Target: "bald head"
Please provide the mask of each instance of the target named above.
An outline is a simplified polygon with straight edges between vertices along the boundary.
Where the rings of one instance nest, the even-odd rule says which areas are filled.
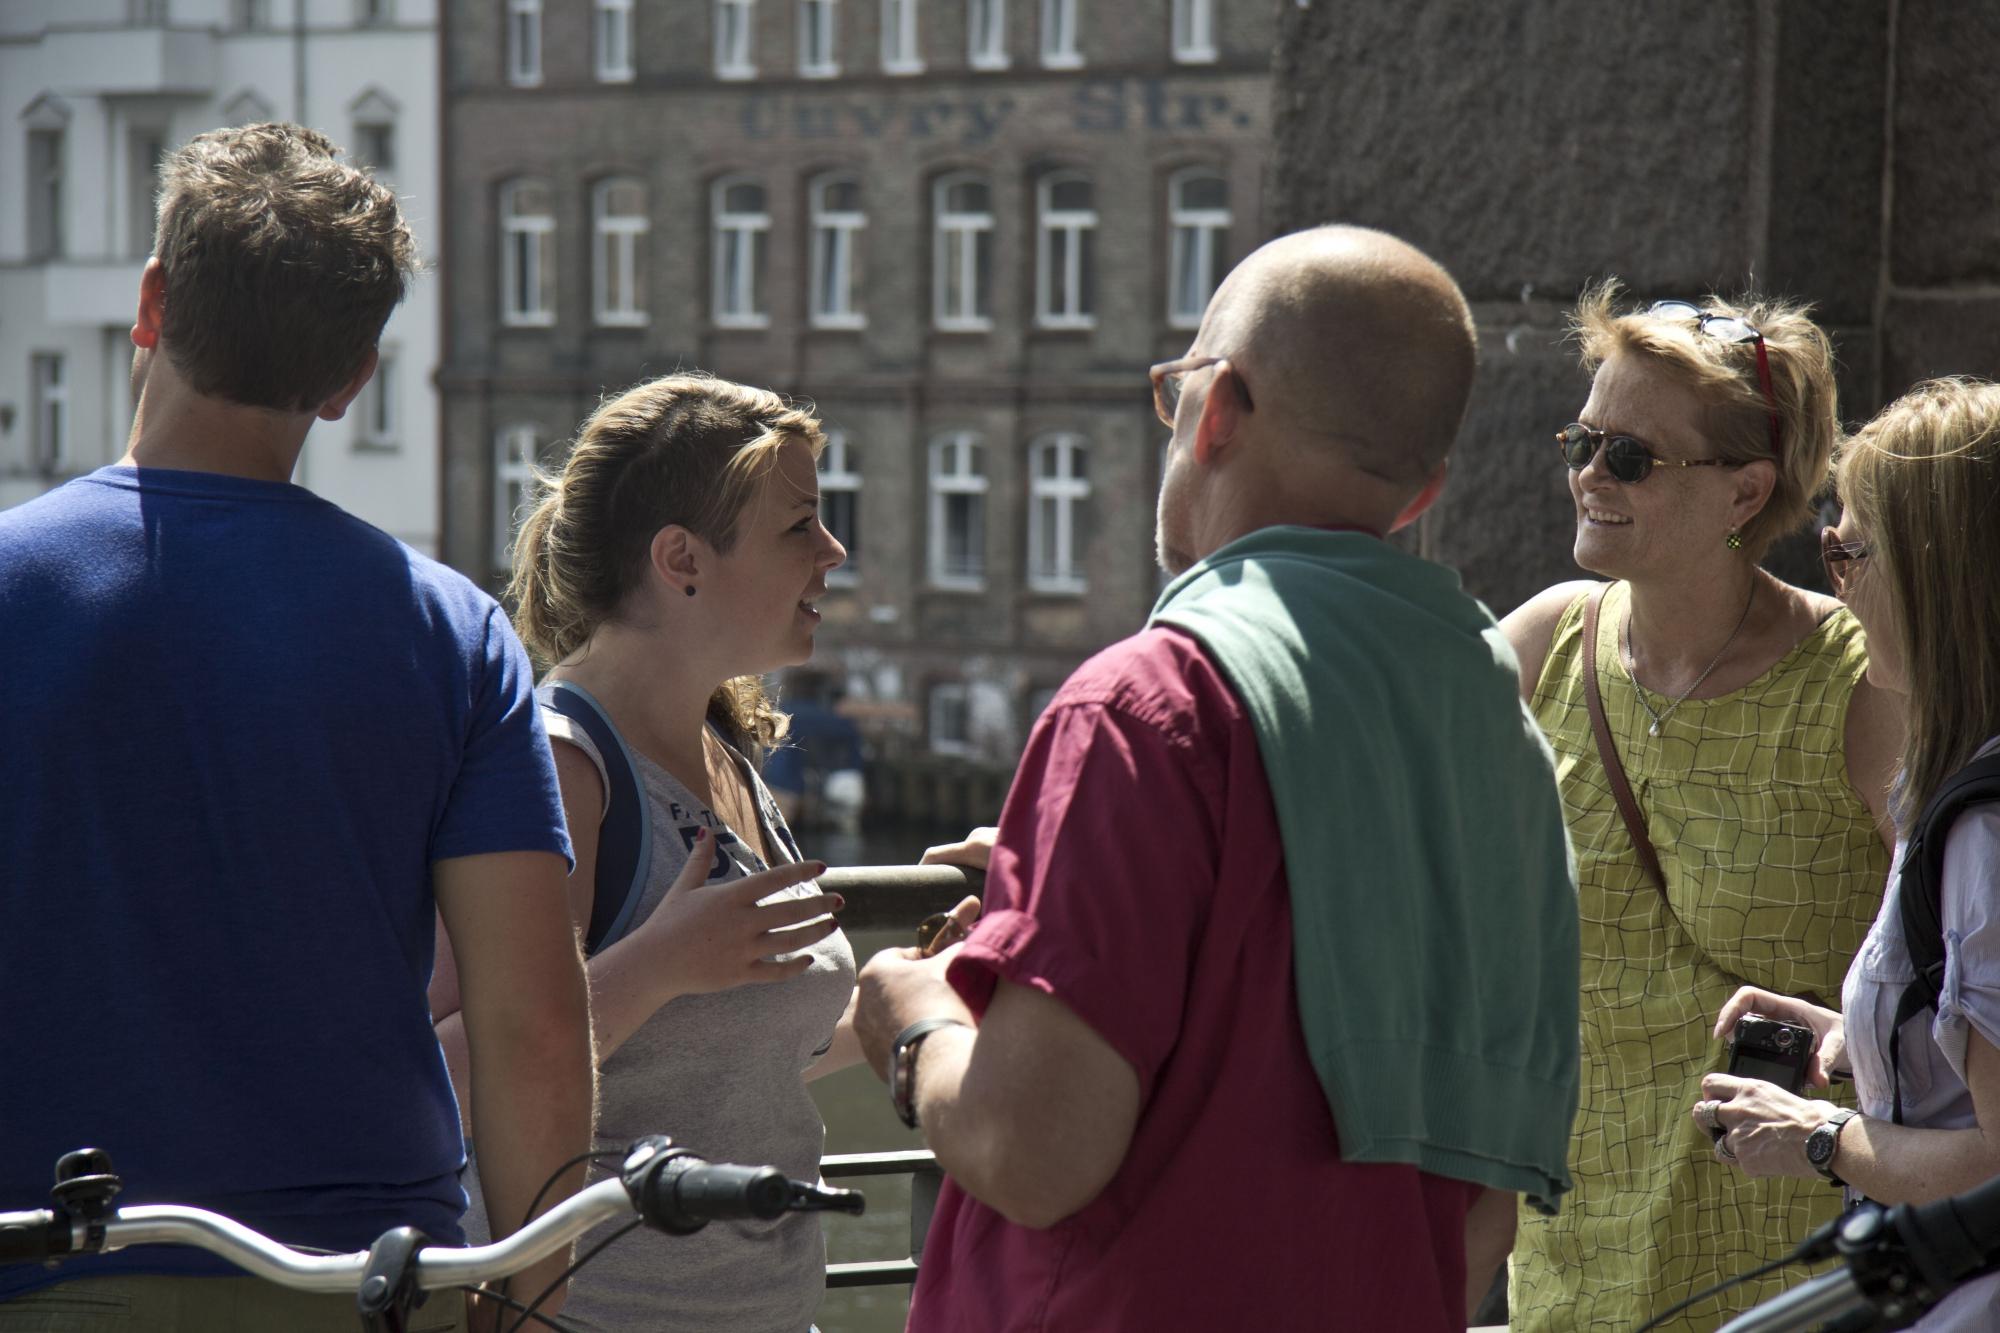
[[[1351,226],[1328,226],[1284,236],[1259,248],[1231,272],[1210,303],[1194,348],[1203,355],[1226,357],[1240,369],[1258,410],[1305,443],[1328,442],[1360,469],[1391,483],[1419,484],[1443,462],[1457,434],[1470,392],[1475,366],[1474,329],[1467,304],[1452,278],[1421,251],[1383,232]]]

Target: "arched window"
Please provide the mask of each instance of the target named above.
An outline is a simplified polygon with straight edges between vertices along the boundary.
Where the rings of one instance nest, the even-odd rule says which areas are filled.
[[[1084,553],[1088,537],[1089,482],[1087,464],[1088,448],[1082,436],[1070,433],[1055,433],[1038,439],[1030,449],[1028,532],[1028,583],[1036,592],[1079,593],[1085,592]]]
[[[866,223],[861,184],[855,177],[834,174],[815,179],[809,188],[812,232],[809,317],[815,328],[859,328],[865,326],[865,316],[858,302],[861,278],[860,244]]]
[[[754,0],[715,0],[715,74],[718,79],[738,80],[754,78],[756,73],[753,48],[754,16]]]
[[[976,590],[984,586],[985,504],[988,482],[983,469],[983,448],[978,436],[969,432],[953,432],[935,438],[929,448],[930,518],[930,582],[937,587]]]
[[[800,76],[814,78],[828,78],[839,74],[836,0],[798,0],[799,10],[798,50]]]
[[[513,423],[502,428],[495,436],[494,494],[495,504],[493,523],[495,568],[504,571],[512,568],[514,541],[532,494],[534,468],[538,460],[539,442],[537,429],[533,424]]]
[[[507,0],[507,74],[509,82],[516,86],[535,86],[542,81],[541,23],[542,19],[541,0]]]
[[[921,72],[923,67],[918,34],[918,0],[882,0],[881,43],[881,59],[884,72],[891,74],[911,74]]]
[[[1047,175],[1038,185],[1037,272],[1037,322],[1047,328],[1088,328],[1095,322],[1093,300],[1096,215],[1091,180],[1076,172]]]
[[[764,293],[767,241],[771,224],[764,185],[750,178],[733,177],[718,181],[713,188],[713,287],[712,306],[714,322],[720,327],[761,328],[769,325]]]
[[[1045,68],[1070,69],[1081,67],[1084,62],[1078,43],[1078,7],[1081,0],[1041,0],[1040,61]]]
[[[603,82],[628,82],[634,78],[632,29],[633,21],[633,0],[595,0],[595,51],[596,77]]]
[[[1231,220],[1227,180],[1210,168],[1195,168],[1176,173],[1169,181],[1169,216],[1171,247],[1169,262],[1168,316],[1171,324],[1178,328],[1197,328],[1220,277]]]
[[[619,177],[601,181],[593,189],[593,312],[596,322],[603,325],[633,326],[646,324],[646,275],[649,223],[645,185],[635,178]]]
[[[1218,55],[1215,43],[1214,0],[1172,0],[1172,46],[1174,60],[1183,63],[1213,63]]]
[[[989,187],[981,178],[966,173],[941,177],[934,189],[934,310],[937,327],[948,330],[984,330],[991,327],[991,291],[994,218]]]
[[[826,432],[826,443],[818,460],[821,522],[847,550],[847,561],[827,574],[827,583],[837,586],[854,584],[858,577],[862,543],[859,519],[862,479],[858,446],[851,444],[846,430],[831,429]]]
[[[555,225],[549,188],[541,180],[525,179],[507,183],[500,191],[502,322],[515,326],[545,326],[554,323],[554,259]]]
[[[1006,25],[1005,0],[967,0],[968,58],[972,68],[980,70],[998,70],[1007,68],[1009,63],[1006,45]]]

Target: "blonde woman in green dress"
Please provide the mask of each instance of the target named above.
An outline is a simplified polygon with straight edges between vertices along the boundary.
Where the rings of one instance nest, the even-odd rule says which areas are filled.
[[[1709,1034],[1714,1015],[1741,984],[1832,998],[1873,917],[1886,869],[1886,783],[1901,740],[1899,710],[1866,680],[1861,626],[1835,599],[1781,582],[1757,563],[1774,540],[1804,526],[1839,434],[1830,343],[1800,307],[1780,303],[1666,302],[1621,313],[1610,282],[1585,294],[1571,320],[1593,379],[1588,402],[1557,438],[1576,509],[1575,561],[1611,582],[1562,583],[1531,599],[1502,622],[1521,662],[1523,695],[1550,738],[1579,867],[1582,927],[1582,1093],[1570,1164],[1577,1186],[1558,1216],[1520,1215],[1510,1271],[1511,1327],[1538,1332],[1631,1328],[1715,1282],[1775,1258],[1840,1208],[1839,1192],[1816,1180],[1751,1180],[1729,1169],[1685,1111],[1726,1052]],[[1610,738],[1659,869],[1655,878],[1620,812],[1588,713],[1585,684],[1594,671]],[[1695,1306],[1666,1328],[1693,1333],[1781,1288],[1778,1276]],[[1507,1245],[1504,1221],[1482,1239],[1489,1253]],[[1595,642],[1583,640],[1595,602]]]

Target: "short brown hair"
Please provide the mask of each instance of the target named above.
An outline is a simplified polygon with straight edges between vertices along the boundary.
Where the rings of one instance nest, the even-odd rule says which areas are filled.
[[[1770,423],[1773,406],[1766,399],[1757,372],[1755,344],[1729,342],[1701,334],[1695,321],[1685,316],[1653,315],[1646,309],[1617,312],[1620,284],[1612,278],[1585,290],[1569,320],[1580,346],[1584,368],[1592,373],[1615,353],[1639,355],[1689,387],[1707,405],[1708,441],[1718,457],[1740,464],[1767,459],[1776,465],[1776,483],[1765,507],[1740,530],[1746,555],[1756,560],[1779,538],[1802,527],[1828,483],[1834,447],[1840,436],[1833,351],[1827,335],[1810,317],[1809,305],[1749,296],[1732,303],[1714,295],[1692,303],[1705,313],[1737,318],[1760,332],[1764,340],[1779,426],[1777,453],[1773,453]]]
[[[269,123],[204,132],[171,155],[164,165],[154,249],[166,277],[161,347],[196,392],[237,403],[294,412],[315,410],[341,390],[362,367],[417,266],[414,241],[391,192],[363,172],[338,160],[339,149],[323,135],[295,125]]]
[[[648,574],[652,538],[663,527],[680,524],[726,555],[736,543],[738,519],[786,440],[801,439],[817,458],[824,445],[823,429],[811,413],[772,392],[701,374],[676,374],[645,382],[604,400],[583,424],[560,473],[537,475],[541,493],[517,535],[509,594],[519,635],[534,655],[554,666],[584,647],[598,626],[615,618]],[[710,702],[709,715],[736,744],[770,745],[783,735],[784,725],[755,677],[725,683]]]

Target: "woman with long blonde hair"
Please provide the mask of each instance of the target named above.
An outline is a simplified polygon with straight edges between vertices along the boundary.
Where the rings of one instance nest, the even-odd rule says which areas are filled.
[[[1748,1177],[1824,1178],[1881,1204],[1922,1203],[1952,1195],[2000,1174],[2000,803],[1972,803],[1948,826],[1938,886],[1944,971],[1936,1003],[1899,1023],[1902,995],[1916,976],[1900,900],[1913,886],[1904,853],[1919,816],[1937,793],[1972,760],[2000,751],[2000,385],[1941,379],[1919,386],[1861,430],[1845,451],[1838,475],[1845,515],[1823,534],[1822,550],[1834,586],[1869,634],[1869,680],[1901,702],[1908,728],[1895,787],[1898,850],[1882,908],[1844,984],[1839,1012],[1794,996],[1745,987],[1720,1011],[1718,1036],[1751,1011],[1812,1027],[1819,1040],[1815,1083],[1851,1068],[1861,1114],[1837,1112],[1764,1082],[1711,1075],[1691,1115],[1724,1135],[1717,1147]],[[1966,1333],[1993,1328],[2000,1276],[1987,1276],[1957,1290],[1916,1326],[1927,1333]]]

